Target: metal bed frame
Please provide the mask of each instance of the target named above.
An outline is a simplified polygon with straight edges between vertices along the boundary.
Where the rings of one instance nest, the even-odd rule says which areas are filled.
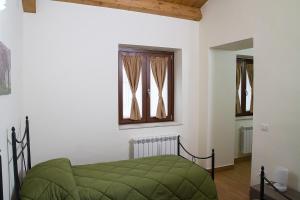
[[[25,175],[31,168],[31,156],[30,145],[30,141],[29,120],[27,115],[26,117],[26,123],[25,132],[21,140],[18,140],[16,136],[16,131],[14,127],[12,127],[12,137],[13,167],[15,186],[15,192],[16,200],[21,200],[20,193],[21,188],[22,184],[19,174],[20,166],[21,170],[25,170]],[[187,155],[191,156],[192,161],[195,162],[198,160],[211,159],[211,169],[206,171],[210,171],[212,179],[214,180],[215,174],[215,153],[214,149],[212,149],[212,153],[210,156],[204,157],[199,157],[192,154],[188,151],[186,149],[180,141],[180,136],[177,136],[177,155],[186,158],[180,154],[181,152],[181,148]],[[21,166],[18,165],[18,160],[21,159]],[[18,153],[18,146],[19,145],[20,150]],[[27,150],[27,154],[25,156],[25,150]]]
[[[29,120],[27,116],[26,117],[26,123],[25,132],[21,140],[17,140],[15,129],[16,128],[12,127],[12,147],[13,167],[15,186],[15,194],[16,200],[21,200],[20,193],[22,183],[19,176],[19,170],[18,159],[21,158],[21,171],[25,169],[25,175],[31,168],[31,164],[30,143],[29,122]],[[24,152],[27,148],[27,163],[26,161],[25,154]],[[16,145],[19,145],[21,149],[19,153],[18,151],[18,146]]]
[[[0,200],[3,200],[4,196],[3,198],[3,185],[2,170],[2,159],[0,154]],[[1,149],[0,152],[1,154]]]
[[[202,160],[211,159],[211,170],[206,170],[211,173],[211,176],[214,181],[215,175],[215,151],[216,150],[212,149],[212,154],[210,156],[204,157],[199,157],[194,155],[187,150],[180,141],[180,137],[178,134],[177,139],[177,155],[182,157],[185,158],[185,157],[180,154],[181,150],[181,147],[185,153],[186,152],[189,155],[189,157],[190,155],[192,160],[195,164],[196,160]]]
[[[285,194],[277,189],[273,184],[273,182],[268,179],[265,175],[264,166],[261,167],[260,178],[260,200],[266,200],[265,197],[264,190],[265,186],[265,181],[270,186],[278,193],[283,197],[288,200],[293,200],[293,199],[289,197]]]

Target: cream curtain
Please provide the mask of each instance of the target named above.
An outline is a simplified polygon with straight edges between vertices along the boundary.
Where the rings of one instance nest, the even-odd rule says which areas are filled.
[[[247,64],[246,67],[247,72],[249,80],[251,87],[251,103],[250,110],[253,114],[253,84],[254,86],[253,81],[253,64]]]
[[[141,116],[140,112],[139,107],[136,96],[136,92],[138,87],[140,76],[141,71],[142,59],[140,56],[123,56],[123,62],[127,77],[129,81],[132,94],[131,110],[130,115],[130,119],[133,120],[141,120]]]
[[[168,62],[168,58],[164,57],[152,57],[150,61],[152,71],[156,84],[158,88],[159,94],[158,104],[156,114],[156,118],[161,119],[162,119],[166,118],[166,114],[165,107],[162,95],[162,92],[165,80],[166,75],[166,71]]]
[[[239,89],[241,82],[241,73],[242,63],[240,62],[237,63],[236,72],[236,113],[239,114],[242,112],[241,109],[241,104],[239,96]]]

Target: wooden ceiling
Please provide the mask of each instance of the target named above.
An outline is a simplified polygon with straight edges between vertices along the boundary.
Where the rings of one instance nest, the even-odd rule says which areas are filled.
[[[195,7],[200,8],[208,1],[206,0],[161,0],[164,1],[172,3],[179,4],[187,6]]]
[[[22,0],[23,6],[23,8],[24,12],[33,13],[37,12],[36,11],[36,0]]]
[[[191,20],[200,21],[202,17],[200,8],[208,1],[206,0],[54,0],[59,1],[73,3],[83,4],[104,7],[114,8],[133,11],[148,13],[179,18]],[[23,0],[23,8],[25,12],[36,12],[36,0]]]

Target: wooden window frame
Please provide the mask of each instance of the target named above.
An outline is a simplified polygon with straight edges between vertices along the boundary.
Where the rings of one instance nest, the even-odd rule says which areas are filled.
[[[164,51],[146,50],[142,49],[128,48],[120,47],[118,54],[118,91],[119,123],[120,125],[131,124],[149,123],[166,122],[174,121],[174,52]],[[123,117],[123,69],[122,56],[126,55],[141,55],[143,59],[142,60],[142,71],[141,69],[142,77],[141,82],[142,80],[142,103],[143,101],[142,109],[142,113],[141,120],[137,120],[125,119]],[[150,85],[150,72],[151,74],[150,65],[150,56],[163,57],[169,57],[168,62],[168,71],[167,69],[168,77],[168,113],[167,117],[163,119],[159,119],[155,117],[151,117],[150,110],[150,96],[148,90],[152,91],[151,90]]]
[[[237,113],[237,110],[236,113],[236,117],[249,116],[253,116],[253,113],[250,111],[246,111],[246,99],[247,93],[246,95],[247,75],[246,64],[253,64],[253,57],[251,56],[237,56],[236,63],[237,64],[240,62],[242,62],[241,73],[241,83],[240,81],[241,87],[241,97],[240,101],[241,105],[241,113]]]

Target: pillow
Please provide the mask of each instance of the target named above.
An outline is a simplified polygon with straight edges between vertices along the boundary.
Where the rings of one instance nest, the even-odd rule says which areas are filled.
[[[37,200],[41,199],[46,200],[80,200],[79,194],[77,189],[72,170],[70,160],[62,158],[60,159],[56,159],[41,163],[32,168],[27,174],[23,182],[21,189],[21,200]]]

